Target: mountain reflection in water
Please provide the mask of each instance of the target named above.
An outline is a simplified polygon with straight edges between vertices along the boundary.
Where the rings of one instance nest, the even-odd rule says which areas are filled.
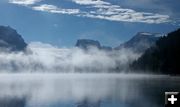
[[[158,75],[129,74],[0,74],[0,105],[3,107],[133,107],[164,107],[164,91],[176,91],[180,90],[180,77],[174,77]]]

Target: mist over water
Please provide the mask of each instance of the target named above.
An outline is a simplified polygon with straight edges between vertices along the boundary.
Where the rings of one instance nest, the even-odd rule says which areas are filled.
[[[72,105],[68,107],[77,107],[77,104],[87,102],[91,104],[95,104],[99,102],[102,105],[96,107],[106,107],[106,106],[110,107],[113,105],[116,107],[122,106],[123,107],[131,107],[132,105],[135,107],[163,107],[164,95],[164,91],[171,89],[177,90],[180,89],[180,85],[173,82],[180,82],[180,78],[172,78],[168,76],[162,76],[138,74],[105,74],[107,73],[99,74],[80,74],[76,73],[64,74],[60,74],[54,73],[50,74],[38,73],[34,74],[30,73],[24,74],[16,73],[18,74],[0,74],[0,105],[5,98],[9,102],[6,104],[10,104],[12,99],[20,100],[24,101],[25,105],[21,107],[55,107]],[[172,85],[167,85],[170,83]]]
[[[122,49],[118,51],[114,51],[106,52],[102,50],[99,50],[95,48],[91,48],[88,52],[78,48],[60,48],[53,46],[49,44],[44,44],[40,42],[32,42],[34,43],[30,43],[28,47],[26,52],[16,52],[12,53],[6,52],[0,52],[0,71],[3,72],[108,72],[118,67],[122,70],[121,72],[128,69],[128,64],[139,57],[140,55],[133,52],[133,51],[126,49]]]
[[[61,48],[53,46],[48,44],[44,44],[39,42],[34,42],[29,44],[26,52],[0,52],[0,105],[6,105],[6,107],[133,107],[164,107],[164,92],[172,89],[176,90],[180,90],[180,84],[175,83],[180,82],[180,78],[176,78],[163,75],[137,74],[128,74],[124,73],[128,68],[128,64],[139,57],[141,55],[135,53],[128,49],[122,49],[118,51],[109,51],[109,52],[92,48],[87,51],[77,48]],[[114,70],[117,67],[122,68],[118,71],[122,73],[115,73]]]

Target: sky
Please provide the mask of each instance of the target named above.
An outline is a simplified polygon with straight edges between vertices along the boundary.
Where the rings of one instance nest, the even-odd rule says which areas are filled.
[[[22,35],[22,36],[28,44],[33,41],[39,41],[44,43],[48,43],[60,47],[71,47],[75,45],[77,39],[91,39],[100,41],[102,45],[110,46],[115,47],[124,42],[128,40],[132,37],[138,32],[145,32],[160,33],[165,34],[174,30],[178,29],[180,26],[180,15],[179,10],[180,0],[0,0],[0,25],[9,26],[17,30],[18,33]]]

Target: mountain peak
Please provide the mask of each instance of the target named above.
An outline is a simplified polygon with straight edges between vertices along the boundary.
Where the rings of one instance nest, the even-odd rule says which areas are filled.
[[[83,49],[87,49],[91,47],[94,47],[100,49],[101,47],[100,43],[98,42],[100,41],[88,39],[80,39],[78,40],[77,41],[77,42],[75,46]]]
[[[141,32],[139,32],[128,41],[115,48],[116,49],[127,48],[131,49],[136,52],[140,53],[142,52],[151,46],[155,44],[156,40],[158,40],[161,34],[157,33]]]
[[[0,26],[0,47],[2,48],[9,49],[13,51],[18,51],[23,50],[25,49],[27,45],[24,41],[20,34],[17,33],[17,31],[9,26]]]

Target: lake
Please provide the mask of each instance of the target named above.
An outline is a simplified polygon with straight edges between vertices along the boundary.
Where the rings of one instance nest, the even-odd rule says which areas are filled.
[[[101,73],[93,74],[89,73],[83,74],[73,73],[69,74],[63,73],[65,74],[56,73],[50,74],[52,73],[33,73],[23,74],[20,73],[16,74],[0,74],[0,107],[164,107],[165,97],[164,93],[167,91],[180,91],[180,77],[175,77],[163,75],[138,74],[121,74],[115,73],[111,74]]]

